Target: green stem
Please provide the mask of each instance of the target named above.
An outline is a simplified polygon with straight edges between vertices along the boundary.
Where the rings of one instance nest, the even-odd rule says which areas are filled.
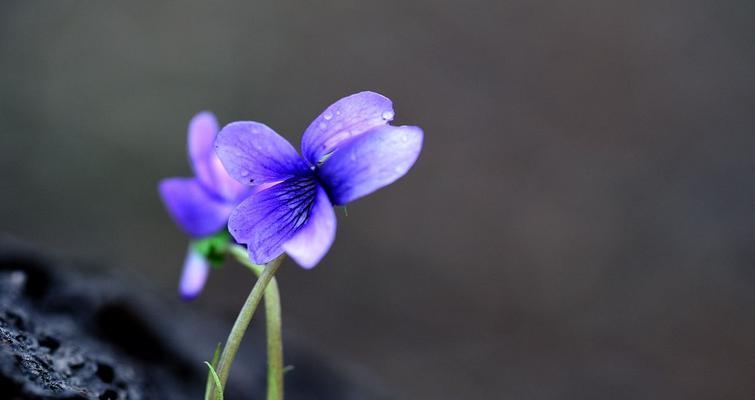
[[[267,381],[268,385],[267,400],[283,400],[284,384],[283,348],[281,330],[282,323],[280,297],[276,279],[272,278],[264,294],[266,323],[268,370]],[[252,263],[249,259],[246,250],[238,246],[232,246],[231,251],[238,261],[248,268],[258,276],[262,273],[263,267]]]
[[[242,339],[249,325],[258,305],[262,298],[265,291],[282,261],[283,257],[279,257],[265,265],[260,275],[252,289],[236,319],[221,354],[217,369],[217,373],[221,384],[225,388],[231,366],[236,355]],[[211,389],[212,394],[211,399],[216,400],[215,390]],[[211,386],[214,388],[214,382]]]

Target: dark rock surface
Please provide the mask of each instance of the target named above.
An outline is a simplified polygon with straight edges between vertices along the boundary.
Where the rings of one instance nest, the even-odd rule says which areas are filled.
[[[219,323],[206,316],[186,315],[135,288],[113,278],[82,273],[78,269],[43,256],[28,247],[0,242],[0,395],[1,400],[38,399],[99,399],[103,400],[178,399],[201,399],[206,371],[202,363],[218,338],[225,336]],[[377,399],[376,391],[345,376],[344,372],[287,343],[287,362],[295,365],[295,370],[286,377],[286,399]],[[237,360],[226,393],[228,400],[264,398],[265,376],[265,358],[260,346],[245,346]],[[264,338],[255,337],[248,340],[263,342]]]

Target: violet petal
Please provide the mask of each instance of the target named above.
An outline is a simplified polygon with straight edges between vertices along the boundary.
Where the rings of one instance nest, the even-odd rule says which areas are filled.
[[[214,144],[215,138],[219,130],[219,126],[216,117],[211,112],[200,112],[191,119],[188,129],[188,148],[190,160],[197,177],[203,184],[212,185],[214,179],[212,171],[208,168],[207,161],[214,152]]]
[[[179,293],[184,300],[192,300],[196,298],[202,290],[206,282],[210,268],[210,266],[205,257],[190,246],[189,246],[183,268],[179,284]]]
[[[169,213],[176,223],[188,234],[194,237],[201,237],[215,233],[224,227],[233,205],[219,200],[207,192],[196,178],[168,178],[161,181],[159,185],[159,191],[163,201]]]
[[[240,204],[230,215],[228,225],[229,231],[236,241],[247,245],[250,257],[253,262],[260,265],[271,261],[283,253],[283,244],[290,240],[306,222],[318,192],[318,185],[311,175],[291,178],[267,189],[254,194]]]
[[[188,146],[191,165],[200,183],[211,193],[215,193],[220,197],[229,201],[234,201],[247,194],[248,187],[241,184],[228,174],[215,153],[214,141],[219,130],[219,126],[216,118],[211,112],[200,112],[192,118],[189,125],[188,134]]]
[[[309,170],[307,164],[298,154],[292,145],[266,125],[250,121],[229,123],[220,131],[215,142],[216,152],[226,170],[236,180],[247,185],[254,185],[282,181],[293,176],[301,174]]]
[[[335,238],[336,228],[336,216],[332,205],[325,190],[318,185],[316,197],[314,203],[311,208],[308,220],[291,239],[283,244],[283,248],[288,255],[301,266],[305,268],[312,268],[321,260],[328,251],[332,244]]]
[[[394,114],[391,100],[377,93],[366,91],[348,96],[339,100],[330,106],[311,123],[304,133],[302,139],[302,153],[311,165],[315,166],[328,154],[334,151],[344,141],[352,137],[357,136],[377,126],[384,125],[393,120]]]
[[[343,205],[373,192],[378,189],[390,184],[408,172],[418,157],[422,147],[423,133],[419,127],[409,126],[394,127],[388,125],[375,128],[343,144],[321,167],[318,175],[327,189],[333,203],[337,205]]]

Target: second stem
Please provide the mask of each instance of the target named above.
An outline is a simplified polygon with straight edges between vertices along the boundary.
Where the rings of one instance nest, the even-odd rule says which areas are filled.
[[[283,376],[284,374],[282,337],[281,328],[282,324],[280,296],[277,283],[274,277],[268,285],[264,295],[266,325],[267,347],[268,366],[267,377],[267,400],[283,400],[284,384]],[[263,267],[252,263],[249,259],[246,250],[240,247],[234,246],[231,251],[239,262],[248,268],[259,277],[263,271]]]
[[[237,353],[242,339],[251,321],[252,317],[268,286],[275,274],[282,261],[283,257],[280,257],[265,265],[244,304],[233,326],[225,344],[218,363],[217,371],[221,384],[225,387],[229,375],[230,369]],[[239,258],[235,251],[235,247],[232,247],[232,252]],[[209,393],[213,393],[212,398],[215,399],[214,393],[214,389]],[[243,263],[247,265],[247,261]]]

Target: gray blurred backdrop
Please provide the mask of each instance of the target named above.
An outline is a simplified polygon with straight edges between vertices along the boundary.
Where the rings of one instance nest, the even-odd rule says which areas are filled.
[[[308,123],[334,100],[357,91],[375,90],[393,99],[399,124],[417,124],[425,129],[425,148],[416,166],[399,182],[340,211],[336,243],[319,267],[307,272],[288,261],[280,273],[286,334],[376,380],[403,399],[751,399],[755,394],[755,122],[754,6],[752,1],[432,1],[350,2],[49,2],[3,1],[0,7],[0,231],[41,245],[55,253],[126,271],[172,301],[187,241],[164,212],[155,188],[159,178],[190,174],[185,147],[187,120],[201,109],[213,110],[222,122],[249,119],[262,121],[296,144]],[[201,300],[184,307],[217,313],[231,323],[251,285],[248,273],[236,265],[214,273]]]

